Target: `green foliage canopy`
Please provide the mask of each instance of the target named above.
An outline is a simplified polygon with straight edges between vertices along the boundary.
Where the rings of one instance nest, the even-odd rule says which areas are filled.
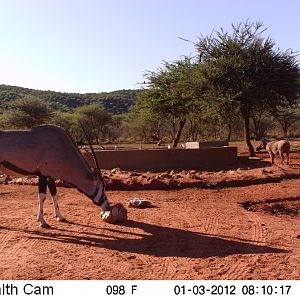
[[[122,90],[110,92],[78,94],[80,93],[65,93],[50,91],[44,91],[19,87],[16,86],[0,85],[0,111],[6,111],[14,101],[25,96],[33,96],[47,102],[53,110],[58,110],[64,112],[70,112],[81,106],[94,103],[101,104],[109,112],[115,114],[121,114],[126,113],[135,102],[140,90]]]
[[[249,119],[251,112],[259,107],[266,106],[270,108],[292,105],[296,100],[299,95],[300,86],[299,81],[300,71],[295,56],[288,51],[283,52],[276,48],[274,42],[269,38],[264,38],[262,34],[265,30],[261,22],[251,23],[247,21],[236,25],[232,25],[232,34],[226,32],[222,29],[207,37],[202,36],[197,44],[197,50],[202,64],[205,68],[204,74],[209,84],[210,92],[216,95],[218,99],[222,98],[236,103],[244,120],[245,132],[245,139],[251,156],[256,155],[250,141]]]
[[[107,132],[107,128],[112,122],[112,115],[105,110],[102,105],[95,104],[88,105],[82,106],[75,111],[78,119],[83,126],[84,126],[85,130],[88,134],[91,141],[95,141],[96,143],[100,143],[101,137],[103,140]]]
[[[31,128],[31,127],[47,123],[51,119],[52,115],[52,111],[47,103],[35,97],[31,96],[26,96],[23,98],[19,99],[14,102],[9,112],[4,115],[4,121],[5,125],[9,127],[20,128]]]
[[[153,113],[174,123],[178,122],[178,126],[175,130],[173,142],[173,147],[176,147],[179,141],[182,130],[185,125],[188,115],[198,107],[200,102],[199,92],[201,85],[199,73],[196,73],[195,63],[191,57],[184,57],[183,59],[173,62],[164,62],[164,66],[156,72],[149,72],[146,76],[149,84],[149,88],[145,90],[140,98],[143,106],[148,108]]]

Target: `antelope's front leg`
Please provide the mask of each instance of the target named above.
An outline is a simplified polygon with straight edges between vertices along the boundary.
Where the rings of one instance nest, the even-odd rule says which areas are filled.
[[[41,227],[46,228],[50,227],[46,222],[44,218],[43,212],[44,204],[46,197],[46,193],[39,193],[38,196],[39,201],[39,205],[37,217],[37,221],[39,221]]]

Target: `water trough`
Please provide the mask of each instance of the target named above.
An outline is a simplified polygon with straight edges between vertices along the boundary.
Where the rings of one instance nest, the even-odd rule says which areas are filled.
[[[200,170],[214,168],[222,168],[237,163],[237,147],[216,147],[192,149],[140,149],[108,150],[104,150],[96,151],[96,155],[102,169],[108,169],[119,168],[123,170],[144,170],[155,171],[172,169],[175,170]],[[90,165],[94,166],[91,155],[88,151],[85,156]]]

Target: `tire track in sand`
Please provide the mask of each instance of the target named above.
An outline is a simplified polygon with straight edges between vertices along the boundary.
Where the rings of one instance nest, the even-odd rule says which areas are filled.
[[[237,280],[246,279],[247,275],[259,258],[259,254],[249,254],[245,260],[241,259],[241,257],[238,257],[228,270],[223,275],[221,279],[227,280],[228,279],[232,279]],[[266,244],[267,238],[267,229],[264,224],[260,218],[256,213],[252,212],[246,212],[248,213],[242,212],[245,216],[251,223],[251,233],[248,240],[251,240],[253,245],[262,246]]]
[[[34,240],[29,238],[24,235],[19,235],[17,231],[7,231],[6,233],[2,232],[0,234],[0,259],[1,261],[14,259],[19,259],[23,257],[26,252],[28,255],[28,251],[24,251],[24,249],[28,249],[33,247],[33,246],[38,242]]]
[[[177,256],[171,256],[175,249],[180,249],[181,245],[181,236],[177,236],[176,234],[168,234],[167,232],[166,236],[161,236],[167,241],[168,241],[167,249],[156,249],[162,254],[157,256],[159,256],[159,260],[156,261],[160,265],[159,272],[157,272],[153,273],[153,278],[151,279],[166,280],[170,280],[175,278],[173,277],[176,277],[177,266],[176,264]],[[170,249],[170,251],[167,250]],[[170,255],[167,254],[170,253]]]
[[[14,232],[6,232],[8,233],[1,232],[0,235],[0,257],[3,257],[3,252],[8,245],[10,240],[12,240],[12,238],[17,234]]]
[[[198,259],[206,255],[205,253],[208,251],[209,243],[204,246],[199,247],[199,243],[197,241],[201,240],[201,233],[210,234],[217,234],[219,214],[215,215],[215,211],[205,211],[205,214],[199,214],[199,211],[194,209],[190,202],[188,201],[182,201],[182,207],[178,208],[173,214],[173,216],[169,216],[172,220],[172,224],[176,224],[176,228],[178,226],[178,234],[174,229],[174,236],[168,237],[169,242],[170,252],[175,252],[170,248],[177,249],[180,253],[180,259],[177,255],[160,258],[161,266],[159,274],[155,273],[155,279],[190,279],[193,274],[191,274],[191,269],[182,269],[178,263],[183,256],[186,262],[186,263],[192,266],[196,264]],[[187,234],[183,231],[187,231],[191,234]],[[191,238],[194,232],[195,238]]]
[[[32,248],[37,242],[34,240],[30,238],[23,236],[22,236],[19,241],[18,241],[12,246],[6,254],[6,259],[17,259],[19,260],[23,258],[25,252],[26,257],[27,257],[29,252],[27,251],[23,251]]]
[[[201,238],[201,233],[204,233],[208,235],[213,235],[217,233],[218,225],[218,215],[210,215],[207,217],[202,216],[200,217],[197,211],[193,210],[187,212],[185,209],[176,212],[176,218],[179,218],[180,223],[184,223],[183,228],[197,235]],[[183,232],[177,239],[177,244],[173,245],[179,249],[180,249],[181,253],[187,253],[185,258],[189,265],[195,265],[195,257],[201,258],[206,256],[206,252],[209,251],[209,243],[199,246],[198,244],[189,239],[189,234],[186,238]],[[169,258],[164,261],[165,279],[190,279],[192,274],[190,269],[179,269],[176,264],[176,258]],[[188,254],[191,250],[192,255]]]
[[[245,254],[234,254],[227,257],[228,258],[228,262],[218,269],[216,275],[211,275],[217,279],[245,279],[250,269],[259,258],[258,254],[250,254],[245,257]],[[193,211],[185,215],[180,214],[180,218],[187,222],[185,228],[189,229],[200,234],[203,233],[217,237],[218,233],[218,225],[220,221],[220,214],[215,211],[203,220],[200,221],[197,213]],[[241,212],[247,217],[243,220],[251,222],[251,227],[249,230],[249,234],[247,239],[252,241],[251,244],[261,246],[266,245],[267,229],[258,215],[252,212]],[[206,247],[202,247],[201,253],[198,254],[200,258],[202,252],[205,256],[206,251],[209,251],[209,242]],[[193,264],[193,259],[190,257],[191,265]],[[235,239],[233,236],[232,238],[233,242]],[[246,243],[244,247],[248,247]]]
[[[169,227],[170,231],[168,233],[168,229],[162,231],[162,235],[160,238],[167,241],[166,249],[158,250],[162,253],[156,263],[160,266],[159,271],[152,275],[153,279],[162,280],[183,279],[188,278],[186,274],[190,270],[183,270],[178,268],[178,256],[177,251],[184,256],[184,252],[188,250],[189,246],[189,242],[186,238],[183,230],[200,226],[198,222],[190,222],[190,214],[187,214],[186,208],[182,208],[175,211],[169,212],[173,214],[169,216],[170,222],[168,226],[164,225],[165,227]],[[177,228],[178,224],[183,224]],[[172,227],[175,225],[177,227]],[[155,245],[157,242],[155,240]]]
[[[128,252],[124,252],[122,253],[116,252],[113,257],[117,265],[125,261],[121,274],[117,267],[116,271],[112,273],[119,273],[122,278],[127,279],[132,279],[130,276],[132,266],[141,272],[141,278],[150,279],[162,279],[167,270],[165,266],[165,257],[158,260],[154,259],[151,253],[155,253],[157,251],[156,247],[157,241],[155,240],[151,241],[153,234],[138,227],[134,226],[128,226],[128,227],[120,229],[118,236],[122,238],[126,235],[126,239],[131,240],[140,240],[141,246],[143,248],[140,253],[138,252],[128,250]],[[109,229],[106,234],[107,236],[112,235]],[[156,271],[158,263],[160,267],[158,272]],[[143,270],[147,270],[146,274]],[[133,263],[126,263],[128,262],[135,262]],[[144,238],[146,240],[143,242]]]

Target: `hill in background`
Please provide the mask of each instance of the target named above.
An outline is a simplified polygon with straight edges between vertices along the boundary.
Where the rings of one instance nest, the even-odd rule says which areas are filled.
[[[26,95],[31,95],[46,101],[53,109],[65,112],[71,111],[80,106],[95,103],[101,103],[107,111],[116,114],[120,114],[128,112],[128,109],[133,105],[140,90],[121,90],[109,92],[79,94],[81,93],[65,93],[50,91],[44,91],[14,86],[4,85],[0,85],[0,108],[3,112],[11,106],[12,102]]]

